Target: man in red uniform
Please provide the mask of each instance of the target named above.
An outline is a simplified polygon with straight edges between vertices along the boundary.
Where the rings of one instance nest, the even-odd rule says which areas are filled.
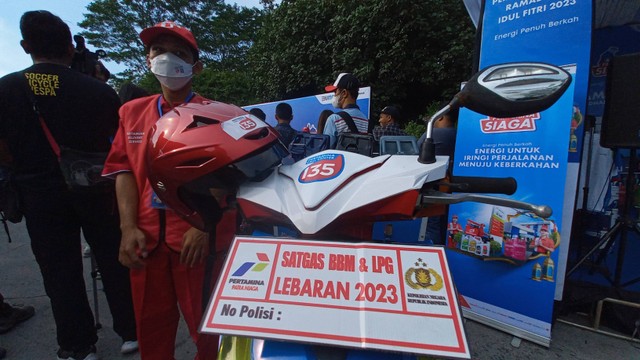
[[[102,175],[116,178],[116,190],[121,220],[122,235],[119,260],[130,269],[141,359],[174,359],[175,338],[181,311],[198,350],[195,359],[214,359],[217,353],[218,337],[198,334],[197,328],[203,315],[203,289],[205,274],[205,262],[208,257],[221,259],[232,238],[235,228],[235,213],[226,213],[216,229],[216,247],[210,252],[210,235],[192,227],[159,201],[148,181],[145,159],[145,134],[160,117],[172,108],[188,102],[202,102],[206,100],[192,92],[191,76],[202,71],[202,63],[198,61],[198,45],[189,29],[168,21],[143,30],[139,35],[147,50],[147,64],[161,84],[162,94],[149,96],[129,101],[121,107],[119,127]],[[220,270],[216,269],[214,278]]]
[[[555,244],[553,240],[549,236],[549,227],[547,224],[543,224],[540,229],[540,236],[535,241],[536,248],[536,252],[544,254],[548,252],[553,252],[555,249]]]
[[[452,244],[455,234],[463,230],[461,226],[458,222],[458,216],[454,214],[452,217],[452,221],[449,223],[447,228],[448,234],[449,243]]]

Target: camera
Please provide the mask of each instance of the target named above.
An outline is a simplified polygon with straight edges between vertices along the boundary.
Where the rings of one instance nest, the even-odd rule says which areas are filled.
[[[86,47],[84,37],[76,34],[73,38],[76,44],[71,66],[72,69],[106,82],[110,78],[110,73],[102,63],[99,58],[106,56],[106,52],[103,50],[98,50],[94,52],[89,51]]]

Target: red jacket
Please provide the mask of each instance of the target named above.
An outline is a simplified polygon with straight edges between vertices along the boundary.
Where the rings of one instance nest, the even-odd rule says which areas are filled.
[[[139,195],[138,214],[138,226],[146,235],[148,250],[153,250],[158,244],[160,227],[159,222],[159,211],[151,206],[152,202],[153,190],[147,178],[147,169],[145,156],[146,146],[146,134],[161,116],[158,109],[158,100],[161,106],[163,114],[170,111],[170,106],[159,94],[128,101],[120,109],[119,113],[120,117],[119,126],[103,171],[103,176],[114,177],[119,173],[126,172],[132,172],[136,180]],[[167,208],[166,215],[166,232],[165,237],[167,245],[173,250],[180,252],[182,245],[183,235],[192,226]],[[223,243],[229,243],[230,239],[218,239],[216,248],[221,251],[224,247]],[[197,95],[192,98],[190,102],[201,103],[207,99]],[[235,226],[235,220],[232,226],[224,226],[229,228]]]

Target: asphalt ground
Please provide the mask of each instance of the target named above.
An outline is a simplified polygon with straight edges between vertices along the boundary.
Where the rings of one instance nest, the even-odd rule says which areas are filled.
[[[0,346],[7,349],[7,360],[56,359],[57,344],[55,338],[55,328],[49,300],[44,291],[40,273],[30,248],[29,240],[24,223],[9,224],[12,243],[8,243],[6,234],[0,227],[0,290],[10,304],[32,305],[35,309],[35,316],[5,334],[0,335]],[[640,342],[622,339],[587,330],[558,321],[553,325],[551,346],[547,348],[524,340],[520,341],[511,335],[494,329],[474,321],[467,320],[465,326],[473,360],[494,359],[498,360],[561,359],[599,360],[640,359]],[[97,354],[102,360],[115,359],[140,360],[139,354],[127,355],[120,355],[121,340],[113,330],[110,315],[100,280],[96,281],[99,320],[102,326],[98,333]],[[176,340],[176,360],[194,359],[195,349],[182,322]],[[90,259],[85,257],[85,274],[88,298],[93,307],[94,293],[90,274],[91,268]]]

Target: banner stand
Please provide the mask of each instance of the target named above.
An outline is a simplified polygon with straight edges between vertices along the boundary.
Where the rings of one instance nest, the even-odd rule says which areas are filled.
[[[467,319],[472,320],[505,332],[514,336],[515,337],[530,341],[536,344],[549,347],[551,342],[549,338],[524,330],[522,328],[510,325],[489,317],[483,316],[475,312],[463,309],[462,312],[464,317]]]

